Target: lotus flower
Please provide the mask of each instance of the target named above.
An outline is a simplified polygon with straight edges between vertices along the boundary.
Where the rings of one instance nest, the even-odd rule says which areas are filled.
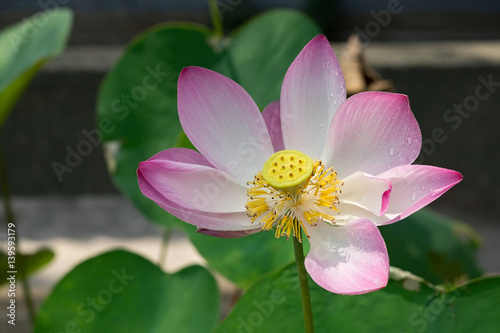
[[[344,78],[336,58],[327,39],[320,34],[307,44],[288,69],[282,85],[280,100],[269,104],[262,113],[247,92],[231,79],[210,70],[198,67],[183,68],[178,81],[178,107],[180,122],[186,134],[198,151],[180,148],[167,149],[140,163],[138,170],[139,185],[142,193],[174,216],[198,227],[199,232],[220,237],[239,237],[265,230],[274,230],[276,237],[308,237],[311,248],[305,260],[306,269],[316,283],[327,290],[340,294],[360,294],[383,288],[388,283],[389,261],[386,246],[377,226],[395,223],[433,201],[462,179],[459,172],[426,165],[411,165],[418,155],[421,147],[421,132],[405,95],[380,92],[363,92],[346,99]]]

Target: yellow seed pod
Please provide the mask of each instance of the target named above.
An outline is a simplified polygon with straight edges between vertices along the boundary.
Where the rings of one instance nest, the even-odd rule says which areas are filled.
[[[285,150],[274,153],[264,164],[262,172],[263,178],[270,184],[276,188],[280,189],[297,186],[306,180],[313,173],[313,162],[311,158],[305,154],[295,150]]]

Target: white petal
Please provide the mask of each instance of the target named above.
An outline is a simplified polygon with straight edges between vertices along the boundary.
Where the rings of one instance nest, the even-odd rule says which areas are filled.
[[[329,124],[336,110],[346,97],[344,78],[338,62],[325,35],[316,37],[307,44],[291,65],[285,76],[281,92],[281,119],[284,143],[286,148],[300,151],[314,158],[320,158],[325,146]]]
[[[252,179],[256,173],[260,170],[268,158],[274,153],[271,141],[263,118],[256,104],[244,89],[235,82],[224,76],[210,70],[198,67],[186,67],[180,74],[178,84],[178,98],[179,118],[186,134],[193,144],[203,155],[206,159],[218,169],[227,173],[237,179],[243,184]]]
[[[389,197],[391,190],[391,184],[386,180],[365,174],[361,172],[356,172],[342,180],[343,184],[340,188],[341,192],[339,195],[339,199],[341,203],[354,205],[364,209],[378,216],[384,214],[389,204]]]

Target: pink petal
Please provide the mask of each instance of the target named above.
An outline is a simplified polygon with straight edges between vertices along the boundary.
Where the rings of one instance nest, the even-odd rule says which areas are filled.
[[[205,212],[219,213],[240,212],[245,211],[245,205],[247,201],[246,189],[244,186],[237,184],[225,173],[214,168],[201,165],[187,163],[170,160],[158,159],[150,159],[139,164],[139,169],[143,177],[164,197],[182,207]]]
[[[239,231],[244,230],[261,229],[257,226],[252,224],[245,212],[229,213],[211,213],[183,207],[170,200],[157,190],[142,173],[142,167],[137,170],[139,186],[143,194],[155,202],[161,207],[178,218],[186,222],[202,228],[216,230],[234,230]],[[185,150],[179,155],[181,160],[185,160],[189,159],[196,160],[200,158],[195,155],[200,155],[193,151],[187,154],[188,149],[175,149],[175,148],[159,153],[166,156],[171,155],[176,155],[175,151]],[[174,152],[169,152],[171,150]]]
[[[263,110],[262,115],[266,124],[275,152],[280,151],[285,149],[283,139],[281,127],[280,106],[280,101],[278,100],[271,103]]]
[[[363,92],[355,95],[346,100],[339,108],[332,121],[329,133],[325,162],[329,165],[333,165],[337,171],[340,178],[345,177],[356,171],[362,171],[374,175],[396,166],[410,164],[419,154],[421,146],[421,133],[417,122],[410,109],[407,96],[398,94],[381,92]]]
[[[308,43],[290,66],[285,76],[281,92],[281,119],[284,142],[286,149],[298,150],[314,158],[319,158],[323,152],[330,122],[339,105],[345,100],[346,96],[344,78],[338,62],[326,37],[320,34]]]
[[[184,131],[195,147],[218,169],[225,172],[237,179],[243,184],[247,181],[253,179],[254,175],[261,169],[267,159],[274,153],[266,125],[256,104],[244,89],[235,82],[224,76],[208,69],[197,67],[188,67],[183,69],[179,77],[178,86],[178,101],[179,117]]]
[[[357,219],[344,226],[333,226],[323,223],[312,227],[308,226],[307,230],[310,236],[310,251],[305,260],[305,266],[311,277],[318,285],[331,292],[341,294],[353,295],[367,293],[385,287],[388,281],[389,271],[389,259],[384,241],[377,227],[367,219]]]
[[[388,180],[393,186],[390,196],[390,202],[386,214],[386,219],[378,220],[374,221],[379,224],[385,224],[395,222],[406,217],[430,203],[439,197],[452,187],[461,181],[463,177],[460,173],[452,170],[432,166],[420,165],[402,165],[386,171],[376,176]]]
[[[342,179],[343,184],[340,188],[341,192],[339,195],[339,199],[341,203],[355,205],[378,216],[384,214],[389,205],[389,196],[391,192],[391,184],[387,180],[365,174],[361,172],[356,172],[346,178]]]
[[[189,164],[200,165],[209,167],[214,168],[214,167],[205,157],[195,150],[183,148],[171,148],[159,152],[147,160],[167,160],[185,163]]]
[[[149,159],[139,164],[139,170],[144,178],[164,197],[182,207],[200,211],[218,213],[241,212],[245,211],[245,205],[247,200],[246,187],[234,182],[228,174],[214,168],[200,153],[193,150],[181,148],[173,148],[160,152]]]

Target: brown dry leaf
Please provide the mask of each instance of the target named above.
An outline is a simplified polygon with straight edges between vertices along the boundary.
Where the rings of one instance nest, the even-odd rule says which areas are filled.
[[[357,34],[350,35],[350,37],[343,51],[339,60],[345,78],[347,97],[363,91],[383,91],[394,92],[396,91],[392,82],[392,81],[383,79],[381,75],[367,65],[365,59],[361,42]]]

